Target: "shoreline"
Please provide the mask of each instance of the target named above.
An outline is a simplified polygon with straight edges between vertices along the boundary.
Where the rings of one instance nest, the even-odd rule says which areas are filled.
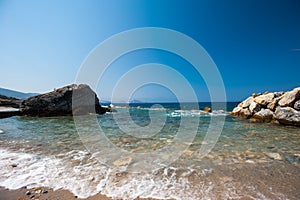
[[[106,195],[98,194],[94,195],[87,198],[79,198],[76,196],[71,192],[67,190],[60,189],[54,191],[53,189],[46,187],[41,187],[28,189],[27,187],[23,187],[18,189],[8,189],[4,187],[0,186],[0,200],[30,200],[34,199],[43,200],[50,200],[55,199],[64,200],[112,200],[113,198],[105,196]],[[146,198],[137,198],[134,200],[158,200],[160,199]],[[30,191],[34,194],[27,195],[26,193]],[[48,191],[44,193],[40,193],[41,189],[42,190]]]

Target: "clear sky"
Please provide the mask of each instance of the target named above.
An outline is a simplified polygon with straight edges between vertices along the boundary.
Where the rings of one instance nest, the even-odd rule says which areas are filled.
[[[80,66],[91,50],[107,38],[119,32],[134,28],[150,26],[174,29],[191,37],[204,47],[216,64],[222,76],[229,101],[241,100],[252,93],[256,92],[288,90],[300,85],[300,0],[294,0],[232,0],[182,1],[152,0],[146,1],[138,0],[134,1],[88,0],[83,1],[37,0],[16,1],[12,0],[0,0],[0,87],[26,92],[45,92],[74,82]],[[197,93],[200,101],[205,101],[209,100],[206,87],[201,77],[197,76],[185,61],[167,52],[151,50],[131,52],[113,64],[97,93],[103,99],[109,99],[109,91],[118,77],[134,66],[150,62],[166,64],[175,68],[187,77]],[[137,98],[156,98],[160,100],[173,100],[172,94],[166,89],[156,86],[143,88],[135,94]]]

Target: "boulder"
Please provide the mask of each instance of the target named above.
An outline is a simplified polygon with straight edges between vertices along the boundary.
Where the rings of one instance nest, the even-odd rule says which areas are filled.
[[[299,112],[300,110],[300,100],[299,100],[295,102],[294,105],[294,109],[298,110]]]
[[[250,105],[249,108],[249,109],[252,115],[253,114],[259,112],[261,110],[261,106],[257,103],[253,101]]]
[[[280,124],[291,125],[300,126],[300,111],[298,111],[290,107],[277,107],[275,113],[275,118]]]
[[[25,100],[21,103],[20,110],[22,115],[43,117],[50,116],[55,116],[78,115],[84,115],[92,113],[103,114],[109,110],[100,106],[98,97],[92,89],[88,85],[82,84],[78,85],[72,84],[45,94],[38,95]]]
[[[299,87],[297,88],[296,88],[291,91],[284,93],[281,98],[279,102],[278,101],[279,106],[284,107],[288,107],[286,106],[293,107],[294,103],[298,100],[300,99],[300,87]]]
[[[255,99],[251,96],[252,97],[249,97],[245,100],[242,102],[242,108],[248,108],[253,101]]]
[[[265,106],[270,103],[271,103],[275,96],[273,93],[266,93],[268,94],[264,94],[254,98],[254,101],[259,104],[263,106]]]
[[[251,113],[248,108],[245,108],[241,109],[238,115],[239,116],[240,116],[245,119],[247,119],[251,117]]]
[[[240,107],[236,107],[232,110],[231,114],[235,116],[239,116],[240,111],[244,108]]]
[[[250,121],[255,122],[267,122],[267,123],[272,121],[274,114],[271,110],[267,109],[263,109],[253,115],[250,119]]]

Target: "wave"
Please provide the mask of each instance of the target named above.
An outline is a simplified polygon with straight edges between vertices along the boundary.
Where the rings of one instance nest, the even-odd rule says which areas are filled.
[[[203,110],[176,110],[168,114],[168,116],[173,117],[178,117],[195,116],[225,116],[229,114],[223,110],[215,110],[211,112],[210,113]]]

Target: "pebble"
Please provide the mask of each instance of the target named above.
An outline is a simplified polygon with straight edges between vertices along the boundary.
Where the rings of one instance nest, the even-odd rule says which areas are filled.
[[[265,155],[266,155],[270,158],[276,160],[282,160],[282,158],[280,154],[278,153],[265,153]]]
[[[32,195],[32,192],[30,191],[28,191],[24,194],[28,195]]]
[[[128,158],[121,158],[113,162],[114,165],[117,166],[123,166],[128,165],[132,162],[132,158],[130,157],[126,157]]]
[[[12,165],[10,166],[14,168],[18,166],[18,164],[12,164]]]
[[[43,194],[48,193],[48,191],[46,190],[41,190],[42,195]]]

